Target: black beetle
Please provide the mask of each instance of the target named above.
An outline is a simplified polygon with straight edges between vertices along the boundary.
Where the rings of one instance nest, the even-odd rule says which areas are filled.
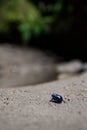
[[[52,98],[53,99],[49,100],[57,103],[62,103],[62,100],[65,104],[65,102],[62,97],[61,95],[57,94],[52,94],[52,96],[51,94]]]

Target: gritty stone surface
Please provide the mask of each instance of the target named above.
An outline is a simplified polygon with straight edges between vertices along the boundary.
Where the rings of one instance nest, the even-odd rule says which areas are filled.
[[[38,85],[22,87],[10,88],[0,88],[0,130],[48,130],[48,129],[53,130],[87,130],[87,73],[85,73],[79,76],[73,77],[72,77],[68,79],[46,83]],[[57,93],[63,96],[64,100],[67,102],[65,103],[58,104],[51,102],[50,101],[52,92],[53,93]]]

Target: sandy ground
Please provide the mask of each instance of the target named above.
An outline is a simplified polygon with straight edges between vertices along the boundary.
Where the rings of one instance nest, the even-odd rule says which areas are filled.
[[[0,88],[0,130],[44,130],[48,129],[53,130],[87,130],[87,73],[82,74],[82,75],[58,81],[51,82],[38,85],[30,86],[15,88],[3,88],[5,89]],[[50,102],[51,96],[52,93],[56,93],[61,94],[66,102],[66,103],[57,104],[57,103]]]

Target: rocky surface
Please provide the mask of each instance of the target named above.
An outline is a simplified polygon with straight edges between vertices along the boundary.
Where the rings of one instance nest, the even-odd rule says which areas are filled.
[[[8,44],[0,46],[0,87],[8,87],[28,85],[33,84],[37,84],[54,80],[55,79],[57,79],[57,74],[56,65],[53,58],[47,55],[46,53],[36,49],[28,48],[24,48],[20,47],[12,46]]]
[[[37,84],[46,82],[54,80],[56,80],[58,76],[59,79],[63,79],[67,77],[70,77],[76,74],[81,70],[85,71],[87,66],[85,63],[84,66],[80,60],[74,60],[69,62],[59,63],[60,59],[58,56],[57,60],[57,62],[55,57],[51,55],[49,57],[48,53],[43,52],[39,50],[30,48],[24,48],[20,47],[12,46],[8,44],[4,44],[6,45],[0,45],[0,88],[6,87],[10,87],[28,85]]]
[[[57,65],[57,71],[61,73],[73,73],[71,74],[77,73],[82,70],[83,65],[81,61],[79,60],[73,60],[69,62],[64,62]]]
[[[80,75],[75,77],[68,78],[63,80],[57,81],[36,85],[12,88],[0,88],[0,130],[48,130],[48,129],[53,130],[87,130],[87,73],[84,73]],[[57,104],[57,103],[50,102],[51,96],[52,93],[56,93],[61,94],[66,102],[66,103]]]

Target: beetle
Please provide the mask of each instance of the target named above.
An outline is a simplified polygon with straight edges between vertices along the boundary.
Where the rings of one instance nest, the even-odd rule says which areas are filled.
[[[64,101],[62,96],[58,94],[55,94],[55,93],[51,95],[52,99],[49,101],[53,102],[51,101],[58,103],[62,103],[62,100],[65,104],[65,101]]]

